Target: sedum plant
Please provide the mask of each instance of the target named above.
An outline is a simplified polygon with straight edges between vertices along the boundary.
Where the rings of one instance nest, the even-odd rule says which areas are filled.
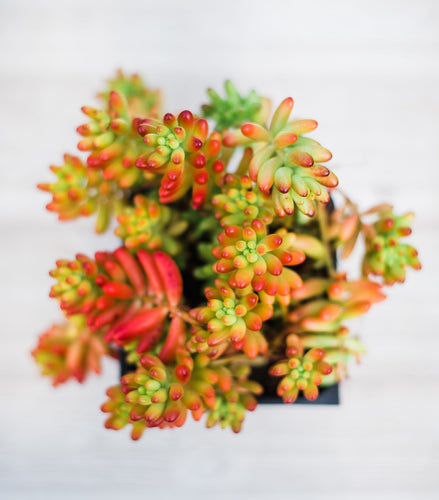
[[[87,122],[79,126],[78,156],[65,154],[63,163],[51,168],[55,177],[38,187],[52,195],[47,207],[63,221],[94,215],[97,233],[112,228],[122,242],[117,249],[57,261],[50,275],[55,279],[49,295],[57,300],[65,319],[42,334],[32,353],[43,374],[50,377],[54,386],[73,378],[82,383],[91,372],[100,373],[102,356],[120,357],[128,368],[118,384],[109,388],[101,410],[107,414],[105,427],[117,430],[129,425],[133,439],[138,439],[147,428],[181,427],[190,413],[196,421],[205,415],[206,427],[221,425],[239,433],[247,411],[253,411],[264,388],[252,378],[252,369],[265,367],[266,378],[278,377],[277,394],[286,403],[293,403],[301,395],[310,400],[318,399],[320,388],[341,382],[347,375],[349,361],[359,361],[365,350],[358,337],[351,335],[348,321],[367,312],[372,305],[385,299],[382,287],[405,281],[406,268],[421,269],[416,250],[405,242],[410,233],[413,214],[397,215],[387,203],[362,212],[338,187],[338,178],[327,165],[332,154],[308,135],[317,128],[316,120],[292,118],[293,100],[287,97],[272,113],[270,101],[253,91],[247,96],[240,95],[231,82],[226,82],[225,97],[209,89],[210,102],[196,112],[162,113],[160,93],[147,87],[137,75],[128,76],[120,71],[99,95],[100,107],[82,107]],[[339,259],[347,258],[359,241],[363,259],[359,276],[350,277],[337,266]]]

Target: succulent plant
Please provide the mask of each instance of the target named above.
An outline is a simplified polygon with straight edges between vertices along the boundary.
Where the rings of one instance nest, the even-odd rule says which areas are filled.
[[[229,174],[224,177],[223,185],[221,187],[221,194],[215,195],[212,199],[212,205],[216,206],[215,216],[220,222],[221,227],[234,225],[241,226],[249,226],[253,220],[257,218],[266,224],[270,224],[273,220],[273,215],[269,204],[261,191],[254,187],[252,182],[248,175],[238,176],[233,174]]]
[[[106,103],[111,92],[115,91],[124,96],[127,100],[128,112],[131,117],[138,117],[149,116],[154,117],[159,116],[161,108],[161,92],[158,90],[153,90],[147,87],[141,78],[138,74],[126,75],[123,71],[118,70],[114,78],[108,80],[107,87],[99,96]]]
[[[109,355],[111,350],[106,342],[104,342],[102,332],[92,332],[86,325],[83,316],[72,316],[69,320],[61,324],[55,324],[40,336],[37,346],[31,353],[40,367],[42,374],[51,377],[54,387],[73,378],[82,383],[91,371],[99,374],[101,370],[101,358],[105,355]]]
[[[133,405],[125,401],[125,395],[122,391],[121,386],[117,385],[108,388],[106,393],[109,398],[106,402],[101,405],[102,412],[111,414],[110,415],[105,422],[105,426],[107,429],[120,430],[129,424],[132,426],[131,437],[134,440],[138,440],[143,434],[147,426],[145,420],[132,420],[130,416],[133,406]]]
[[[272,316],[273,311],[272,304],[260,302],[257,294],[247,288],[246,290],[239,289],[233,290],[224,279],[217,278],[213,287],[206,287],[205,294],[208,300],[207,305],[193,310],[192,314],[201,324],[205,325],[208,335],[205,340],[206,348],[220,346],[225,343],[231,342],[237,350],[243,349],[246,353],[248,340],[261,330],[263,322],[267,320]],[[259,347],[262,353],[266,353],[267,345],[264,341]],[[247,354],[251,357],[257,356],[258,351]],[[221,351],[225,350],[220,347]]]
[[[409,213],[402,216],[398,216],[394,215],[392,209],[379,211],[379,219],[365,230],[366,244],[367,250],[363,262],[363,273],[366,275],[370,274],[380,276],[383,278],[385,284],[390,285],[396,282],[404,282],[406,274],[406,267],[411,267],[414,269],[420,269],[421,265],[417,255],[417,250],[411,246],[400,242],[401,238],[411,235],[411,224],[414,217],[414,213]]]
[[[81,137],[78,156],[65,155],[63,166],[51,167],[56,181],[38,185],[53,197],[46,207],[64,221],[97,213],[96,232],[102,232],[117,221],[115,234],[123,241],[118,249],[58,260],[50,274],[55,280],[49,295],[57,300],[65,319],[42,334],[32,354],[44,375],[56,386],[73,378],[81,382],[92,372],[100,373],[102,356],[123,357],[128,366],[119,383],[111,386],[101,410],[108,415],[104,426],[116,430],[131,426],[131,437],[138,440],[147,428],[180,428],[190,415],[198,422],[204,415],[207,428],[217,425],[239,432],[247,413],[254,410],[265,388],[255,381],[256,369],[279,378],[276,395],[291,404],[301,395],[315,401],[321,387],[339,383],[347,374],[350,360],[358,361],[366,350],[357,335],[351,334],[349,320],[363,314],[385,298],[384,287],[405,280],[406,268],[420,269],[416,250],[402,239],[410,235],[413,214],[395,215],[391,205],[383,204],[362,212],[337,186],[338,178],[323,164],[331,160],[331,152],[306,135],[318,126],[314,120],[289,120],[294,101],[287,97],[274,113],[268,126],[270,101],[252,91],[244,97],[227,81],[225,99],[209,89],[210,103],[193,113],[187,110],[161,115],[161,94],[145,86],[139,76],[118,72],[99,95],[101,106],[81,108],[89,120],[77,129]],[[346,275],[339,260],[349,256],[362,236],[365,244],[360,278]]]
[[[314,200],[324,203],[329,202],[329,195],[326,188],[335,188],[338,183],[336,176],[326,167],[320,164],[333,158],[331,153],[317,142],[302,135],[313,131],[317,126],[317,122],[313,120],[299,120],[288,122],[294,103],[292,98],[286,98],[275,111],[269,127],[263,126],[256,123],[244,123],[239,130],[234,130],[226,133],[223,140],[224,145],[228,147],[235,147],[239,145],[251,145],[254,149],[254,155],[249,165],[249,174],[252,180],[257,183],[260,190],[266,193],[272,192],[274,211],[281,217],[294,212],[295,206],[307,216],[313,216],[315,212]]]
[[[149,199],[142,195],[138,194],[133,198],[133,206],[126,206],[117,218],[119,225],[115,230],[115,234],[119,237],[123,239],[125,247],[131,250],[141,248],[149,250],[162,250],[173,256],[178,254],[181,250],[182,246],[179,242],[178,237],[187,229],[187,222],[182,219],[168,207],[160,204],[157,200]]]
[[[226,97],[223,99],[215,90],[210,88],[207,92],[211,102],[202,106],[202,110],[205,117],[213,119],[215,123],[215,129],[221,132],[225,129],[239,127],[244,123],[250,121],[259,123],[260,122],[264,123],[271,104],[268,99],[261,97],[253,90],[245,97],[241,96],[231,81],[229,79],[225,84]]]
[[[243,289],[249,286],[256,292],[264,291],[270,295],[276,295],[289,297],[291,290],[302,285],[302,280],[296,272],[286,267],[301,264],[305,259],[305,254],[299,250],[290,251],[284,241],[284,237],[276,233],[268,234],[266,225],[259,219],[253,219],[251,225],[243,228],[233,225],[228,226],[218,236],[219,246],[215,247],[212,252],[218,260],[213,269],[220,274],[225,274],[229,276],[228,281],[233,288]]]
[[[57,179],[56,183],[39,183],[38,189],[52,193],[52,201],[46,205],[47,210],[57,213],[59,220],[63,221],[89,216],[97,211],[97,216],[95,228],[97,233],[101,233],[106,230],[113,214],[120,213],[124,204],[123,193],[115,181],[105,179],[101,171],[85,166],[80,158],[65,154],[63,166],[50,166]]]
[[[294,335],[289,335],[286,340],[287,349],[286,350],[287,359],[276,364],[270,368],[270,375],[283,377],[278,386],[277,392],[285,403],[293,403],[297,398],[299,391],[303,391],[305,397],[310,400],[315,400],[318,396],[318,387],[322,382],[323,377],[332,373],[332,367],[328,362],[324,360],[325,353],[322,349],[317,347],[310,349],[305,353],[298,337]]]
[[[207,188],[211,169],[218,169],[213,162],[220,152],[221,142],[221,137],[216,131],[208,137],[208,125],[206,120],[195,117],[189,110],[181,112],[177,117],[170,113],[165,114],[162,121],[147,118],[139,123],[138,130],[145,144],[144,153],[140,155],[136,161],[136,167],[147,172],[163,174],[159,194],[161,203],[169,203],[182,197],[192,185],[192,203],[195,208],[199,208],[205,203],[208,192]]]

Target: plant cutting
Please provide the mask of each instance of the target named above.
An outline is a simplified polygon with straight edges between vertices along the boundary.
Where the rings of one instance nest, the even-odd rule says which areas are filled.
[[[99,95],[100,107],[82,107],[86,122],[78,127],[78,155],[66,154],[61,165],[50,167],[55,177],[38,187],[52,196],[46,208],[62,221],[95,216],[95,232],[102,233],[111,227],[122,242],[116,249],[58,260],[50,274],[55,279],[49,295],[58,301],[64,320],[41,335],[32,353],[43,374],[49,376],[55,386],[74,378],[81,383],[93,372],[100,373],[102,357],[122,358],[127,369],[117,384],[109,388],[101,410],[107,414],[106,428],[118,430],[129,425],[133,439],[138,439],[148,428],[181,427],[190,413],[196,421],[204,416],[207,427],[218,425],[239,432],[247,412],[255,409],[264,385],[253,379],[257,370],[265,380],[276,380],[276,396],[285,403],[294,403],[301,395],[314,402],[319,396],[319,389],[340,383],[347,375],[348,363],[364,355],[363,343],[349,331],[349,322],[385,298],[383,287],[404,282],[407,267],[421,269],[416,250],[405,242],[411,231],[413,214],[397,215],[387,203],[362,211],[338,186],[338,180],[328,163],[333,155],[312,137],[317,121],[292,117],[294,100],[290,96],[272,108],[270,100],[253,91],[244,96],[226,81],[224,97],[209,88],[209,102],[197,110],[163,114],[160,91],[149,89],[137,75],[128,76],[120,71]],[[358,275],[350,278],[335,262],[348,258],[357,245],[364,254]]]

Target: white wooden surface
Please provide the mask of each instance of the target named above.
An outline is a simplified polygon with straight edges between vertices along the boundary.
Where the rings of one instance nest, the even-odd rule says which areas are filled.
[[[439,11],[436,0],[398,1],[219,1],[48,1],[1,0],[0,5],[0,267],[1,346],[0,351],[0,499],[109,499],[132,498],[237,499],[439,499],[439,404],[438,251]],[[424,265],[423,272],[410,274],[406,286],[389,290],[389,300],[355,325],[370,350],[361,367],[353,367],[350,378],[343,387],[341,407],[264,407],[248,417],[244,431],[238,436],[192,423],[176,432],[150,431],[139,443],[132,443],[125,432],[113,433],[102,428],[104,417],[99,411],[105,387],[116,382],[117,367],[108,362],[103,377],[91,379],[84,387],[71,384],[54,390],[38,374],[28,352],[39,333],[60,316],[55,303],[46,297],[51,281],[47,275],[56,258],[72,256],[78,250],[112,249],[117,243],[114,236],[93,237],[90,221],[61,225],[42,209],[48,198],[35,190],[35,183],[49,178],[48,165],[60,163],[63,151],[73,152],[77,138],[73,129],[81,122],[80,105],[94,103],[92,96],[117,67],[142,73],[152,85],[164,87],[168,111],[201,105],[207,85],[219,88],[225,78],[232,78],[243,91],[255,87],[278,101],[289,94],[296,98],[296,115],[315,118],[321,123],[315,136],[334,153],[333,165],[343,187],[365,207],[381,200],[391,200],[400,211],[417,210],[414,238]]]

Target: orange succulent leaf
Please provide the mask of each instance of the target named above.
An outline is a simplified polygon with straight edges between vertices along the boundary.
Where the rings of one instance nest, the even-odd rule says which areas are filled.
[[[155,263],[163,283],[166,295],[170,305],[173,306],[177,305],[181,299],[183,290],[183,281],[179,270],[174,260],[166,254],[162,252],[155,252],[153,256]]]

